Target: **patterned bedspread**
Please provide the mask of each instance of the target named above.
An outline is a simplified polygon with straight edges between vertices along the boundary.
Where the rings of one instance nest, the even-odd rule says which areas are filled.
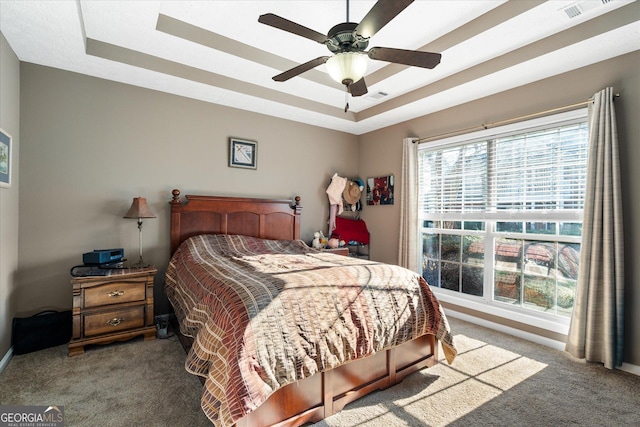
[[[166,273],[165,291],[174,308],[183,334],[195,338],[185,365],[188,372],[205,377],[201,405],[207,416],[216,426],[229,426],[264,402],[278,388],[314,374],[389,348],[427,333],[435,335],[442,343],[447,362],[451,363],[456,353],[445,315],[426,283],[418,274],[396,266],[316,251],[301,241],[275,241],[235,235],[199,235],[186,240],[172,257]]]

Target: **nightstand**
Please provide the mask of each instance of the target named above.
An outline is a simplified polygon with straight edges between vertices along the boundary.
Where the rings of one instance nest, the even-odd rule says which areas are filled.
[[[153,309],[153,294],[154,276],[158,270],[152,267],[131,269],[118,269],[106,270],[105,275],[97,276],[75,277],[70,281],[73,287],[73,329],[72,338],[69,344],[69,356],[84,354],[84,346],[90,344],[103,344],[130,339],[143,334],[145,341],[155,339],[156,333]]]
[[[324,252],[328,252],[333,253],[338,255],[349,256],[349,249],[346,247],[340,247],[336,248],[323,248],[322,251]]]

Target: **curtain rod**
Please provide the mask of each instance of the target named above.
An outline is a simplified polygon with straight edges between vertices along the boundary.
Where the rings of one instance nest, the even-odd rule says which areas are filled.
[[[593,102],[593,98],[591,98],[586,101],[547,110],[539,112],[504,120],[483,124],[473,127],[461,130],[445,133],[427,137],[414,139],[413,142],[418,143],[429,142],[435,140],[459,135],[475,131],[484,130],[511,123],[549,114],[573,109],[587,105]],[[614,94],[614,99],[621,96],[619,93]]]

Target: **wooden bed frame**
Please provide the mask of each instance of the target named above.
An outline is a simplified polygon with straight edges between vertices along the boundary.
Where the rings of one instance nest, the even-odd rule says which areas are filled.
[[[434,335],[425,335],[399,346],[363,359],[356,360],[334,369],[320,373],[277,390],[264,404],[238,421],[236,427],[298,426],[312,422],[317,422],[338,412],[347,404],[377,389],[384,389],[396,384],[409,374],[436,364],[438,359],[438,346]],[[262,199],[187,195],[184,205],[180,200],[180,191],[176,189],[172,191],[171,212],[171,255],[183,241],[196,234],[240,234],[269,239],[300,239],[300,217],[301,213],[300,198],[296,196],[295,201]]]

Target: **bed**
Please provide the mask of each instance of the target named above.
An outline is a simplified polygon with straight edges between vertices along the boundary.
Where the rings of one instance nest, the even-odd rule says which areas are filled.
[[[184,204],[180,199],[180,190],[173,190],[171,203],[171,259],[165,276],[165,291],[175,311],[181,335],[189,338],[186,370],[201,377],[203,384],[201,407],[215,426],[296,426],[321,420],[339,411],[348,403],[376,390],[392,386],[411,373],[438,363],[438,339],[449,363],[455,358],[456,352],[446,319],[441,307],[420,276],[398,267],[315,250],[300,240],[301,199],[283,200],[187,195]],[[395,285],[389,286],[379,278],[393,276]],[[408,290],[399,286],[399,282],[407,282]],[[364,281],[366,285],[352,285]]]

